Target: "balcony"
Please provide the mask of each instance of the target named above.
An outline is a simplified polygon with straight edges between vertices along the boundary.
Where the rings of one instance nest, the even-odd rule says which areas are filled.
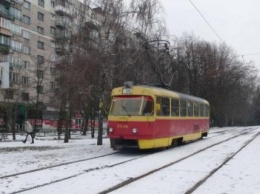
[[[11,0],[3,0],[2,4],[7,8],[9,8],[11,3]]]
[[[24,2],[24,0],[13,0],[14,2],[22,5]]]
[[[57,16],[55,21],[56,27],[63,29],[67,27],[68,28],[70,28],[72,25],[71,20],[67,17],[59,17]]]
[[[5,54],[9,54],[10,50],[10,46],[9,45],[1,44],[0,42],[0,53]]]
[[[65,50],[64,46],[60,45],[58,45],[56,44],[55,50],[57,54],[61,55],[64,54]]]
[[[23,67],[21,63],[20,65],[19,62],[13,63],[10,62],[10,70],[18,69],[18,70],[22,68]]]
[[[9,86],[9,90],[17,90],[19,87],[19,83],[16,81],[11,81],[10,79]]]
[[[2,9],[4,10],[0,10],[0,17],[1,17],[14,21],[15,19],[15,18],[11,13],[10,15],[9,11]]]
[[[5,28],[0,26],[0,34],[2,34],[6,36],[9,36],[10,37],[14,35],[12,33],[11,30]]]
[[[59,41],[65,41],[70,39],[71,37],[70,33],[60,32],[56,32],[55,37],[56,40]]]
[[[72,10],[61,5],[56,5],[55,8],[54,8],[57,15],[66,15],[72,17],[73,13]]]
[[[85,27],[88,29],[97,30],[98,32],[99,28],[94,22],[90,21],[89,21],[85,23]]]

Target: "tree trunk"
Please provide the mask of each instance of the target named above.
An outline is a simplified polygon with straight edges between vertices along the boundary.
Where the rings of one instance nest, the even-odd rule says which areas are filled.
[[[92,112],[91,125],[91,137],[94,138],[95,124],[95,111],[94,108]]]
[[[103,137],[102,139],[103,135],[103,122],[102,109],[99,110],[99,115],[98,128],[98,132],[97,145],[102,145],[102,141]]]
[[[86,117],[83,128],[83,132],[82,135],[86,136],[87,135],[87,131],[88,127],[89,117]]]
[[[70,121],[69,110],[66,110],[66,126],[65,130],[64,143],[68,143],[69,142],[69,138],[70,134],[69,136],[70,131],[69,128],[70,124],[69,123]]]

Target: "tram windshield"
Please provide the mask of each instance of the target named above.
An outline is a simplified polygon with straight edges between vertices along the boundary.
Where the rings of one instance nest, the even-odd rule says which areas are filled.
[[[153,101],[151,97],[143,96],[122,96],[118,97],[114,97],[112,101],[112,107],[111,105],[110,115],[117,116],[146,116],[153,115],[154,110],[153,112],[154,105]]]

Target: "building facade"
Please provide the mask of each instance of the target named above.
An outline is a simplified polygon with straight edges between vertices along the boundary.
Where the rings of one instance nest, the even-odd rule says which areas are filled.
[[[77,25],[81,25],[79,21],[81,17],[90,22],[97,23],[95,16],[95,9],[92,9],[76,0],[1,0],[0,5],[0,108],[1,110],[8,105],[16,105],[22,120],[29,117],[28,113],[29,109],[36,110],[44,110],[48,113],[55,110],[57,104],[53,101],[57,87],[57,78],[58,74],[56,70],[56,65],[60,58],[64,56],[67,42],[70,38]],[[3,119],[5,113],[1,112],[0,119]],[[79,14],[83,9],[85,14]]]

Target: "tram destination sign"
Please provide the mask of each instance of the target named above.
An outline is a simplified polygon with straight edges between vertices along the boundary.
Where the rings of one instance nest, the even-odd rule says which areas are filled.
[[[133,90],[132,88],[123,88],[122,93],[125,94],[132,94]]]

